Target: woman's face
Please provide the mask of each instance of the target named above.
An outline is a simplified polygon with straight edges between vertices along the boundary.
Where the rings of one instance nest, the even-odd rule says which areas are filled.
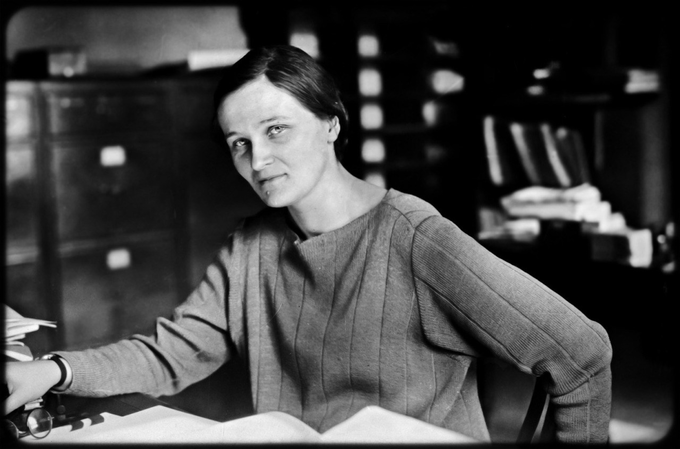
[[[265,77],[261,76],[230,94],[224,99],[218,110],[218,120],[227,142],[236,169],[249,183],[266,205],[273,207],[299,206],[306,200],[312,199],[322,190],[318,187],[323,181],[323,177],[335,162],[333,144],[340,130],[336,119],[320,119],[286,91],[275,86]]]

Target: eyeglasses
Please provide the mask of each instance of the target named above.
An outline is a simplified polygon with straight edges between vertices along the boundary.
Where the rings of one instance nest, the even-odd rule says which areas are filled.
[[[37,439],[45,438],[52,431],[53,418],[49,412],[43,408],[36,408],[36,409],[21,412],[14,415],[10,414],[4,421],[4,426],[8,435],[17,439],[30,435]]]

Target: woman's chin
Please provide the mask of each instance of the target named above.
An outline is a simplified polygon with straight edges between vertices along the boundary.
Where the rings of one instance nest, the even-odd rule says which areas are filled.
[[[290,203],[286,198],[283,192],[275,191],[263,191],[258,193],[260,198],[268,207],[277,208],[287,207]]]

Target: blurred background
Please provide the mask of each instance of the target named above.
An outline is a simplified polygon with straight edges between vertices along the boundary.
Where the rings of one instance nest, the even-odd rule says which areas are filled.
[[[152,329],[155,316],[168,316],[198,282],[223,240],[240,220],[264,207],[233,168],[228,155],[209,138],[213,90],[222,70],[255,46],[287,43],[302,47],[336,77],[350,116],[349,144],[343,162],[352,173],[373,183],[420,196],[494,252],[540,279],[609,331],[615,348],[612,442],[664,441],[672,430],[676,401],[672,306],[677,297],[675,220],[679,211],[672,173],[678,169],[677,132],[670,127],[677,110],[676,32],[670,11],[653,3],[640,8],[497,6],[438,1],[363,2],[360,6],[297,2],[232,2],[161,5],[66,2],[4,2],[5,162],[6,259],[4,274],[6,304],[25,316],[58,321],[57,330],[42,330],[26,337],[34,352],[91,347]],[[207,380],[168,401],[212,419],[229,419],[250,412],[247,372],[236,361]],[[493,438],[502,442],[517,413],[507,405],[516,402],[513,388],[505,388],[486,402]]]

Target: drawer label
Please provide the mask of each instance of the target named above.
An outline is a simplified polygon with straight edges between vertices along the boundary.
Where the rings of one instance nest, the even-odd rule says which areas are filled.
[[[128,249],[124,248],[119,248],[111,250],[107,253],[107,265],[110,270],[117,270],[124,269],[130,267],[131,263],[131,255]]]
[[[126,152],[124,147],[120,146],[106,146],[101,149],[100,154],[100,164],[105,167],[110,167],[121,166],[126,163]]]

